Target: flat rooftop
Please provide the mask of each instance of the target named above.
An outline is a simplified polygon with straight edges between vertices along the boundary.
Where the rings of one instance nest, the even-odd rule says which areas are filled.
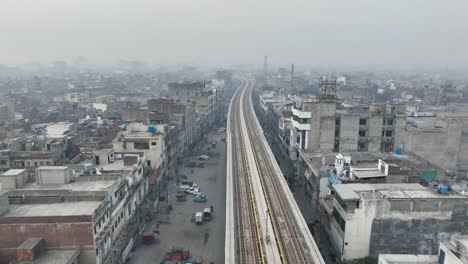
[[[133,132],[128,132],[124,134],[126,139],[139,138],[153,138],[158,137],[158,135],[153,133],[142,131],[131,131]]]
[[[445,199],[466,198],[465,196],[454,194],[444,195],[439,193],[434,189],[430,189],[416,183],[394,184],[384,184],[386,183],[378,184],[354,183],[348,184],[339,184],[333,185],[333,187],[342,200],[356,200],[360,199],[359,193],[366,192],[378,192],[382,194],[384,198],[391,199]]]
[[[50,170],[57,170],[59,171],[63,170],[67,170],[69,168],[66,166],[41,166],[37,169]]]
[[[7,171],[0,175],[3,176],[15,176],[20,174],[26,171],[26,169],[10,169]]]
[[[438,264],[438,256],[436,255],[419,255],[399,254],[380,254],[379,257],[379,263],[386,264]]]
[[[120,160],[115,160],[113,161],[115,162],[104,165],[97,165],[94,167],[98,170],[110,171],[114,171],[123,170],[127,168],[131,168],[133,166],[125,166],[124,164],[124,160],[122,159],[118,159]]]
[[[418,159],[413,156],[402,154],[401,155],[393,153],[387,152],[343,152],[342,155],[351,157],[351,161],[357,163],[352,165],[352,167],[360,168],[363,163],[362,167],[371,166],[377,167],[379,158],[389,165],[401,168],[399,174],[409,175],[412,176],[421,175],[422,172],[432,170],[436,170],[440,172],[440,169],[426,161]],[[335,164],[334,163],[337,153],[324,153],[304,152],[300,154],[302,159],[306,162],[308,166],[317,172],[325,172],[329,170],[329,165]],[[437,179],[445,177],[441,173],[438,173]],[[325,176],[326,174],[320,175]]]
[[[32,261],[23,261],[19,263],[21,264],[58,264],[69,263],[70,260],[78,253],[76,248],[75,250],[48,250],[41,252],[41,255],[35,260],[31,262]]]
[[[386,176],[384,172],[379,170],[377,168],[373,170],[354,170],[353,172],[353,176],[360,179],[373,178],[381,178],[386,177]]]
[[[105,180],[99,181],[78,181],[66,184],[41,184],[41,185],[34,183],[29,183],[17,190],[59,190],[82,191],[109,191],[115,182],[115,180]],[[94,177],[100,177],[98,175]]]
[[[37,204],[31,204],[9,205],[10,210],[2,217],[30,217],[53,216],[68,216],[87,215],[91,215],[99,206],[102,202],[88,201],[82,202],[69,202],[59,203]]]

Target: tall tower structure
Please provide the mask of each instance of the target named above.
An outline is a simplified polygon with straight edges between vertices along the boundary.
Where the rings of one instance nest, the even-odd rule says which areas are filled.
[[[294,95],[296,93],[295,76],[295,65],[293,64],[291,64],[291,81],[290,79],[291,85],[291,91]]]
[[[264,58],[264,74],[266,75],[268,71],[268,58],[266,55]]]

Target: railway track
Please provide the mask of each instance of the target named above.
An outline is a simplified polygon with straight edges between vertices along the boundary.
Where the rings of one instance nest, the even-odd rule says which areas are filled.
[[[250,139],[253,143],[252,145],[254,149],[256,163],[260,173],[260,177],[267,202],[269,210],[269,215],[272,220],[275,238],[277,242],[282,263],[313,263],[309,252],[304,250],[308,246],[303,244],[304,239],[301,233],[297,230],[294,217],[290,213],[291,210],[283,194],[282,188],[280,187],[273,170],[270,158],[266,153],[263,145],[258,141],[262,139],[253,125],[251,125],[248,130]],[[249,96],[244,96],[243,101],[244,109],[249,109],[248,105],[252,105],[250,93],[252,88],[250,85],[245,93]],[[244,111],[247,124],[256,124],[254,111]]]
[[[233,152],[234,168],[234,179],[235,193],[244,195],[236,195],[235,203],[237,210],[236,218],[237,238],[237,245],[238,258],[236,263],[265,263],[260,229],[257,217],[254,194],[252,187],[251,177],[247,160],[247,155],[245,151],[243,138],[237,135],[241,135],[240,114],[239,108],[240,98],[242,93],[238,91],[234,96],[232,109],[233,113],[232,126],[235,130],[232,140],[235,151]],[[247,85],[247,82],[243,82],[242,86]]]
[[[324,264],[323,259],[312,237],[295,201],[263,135],[263,133],[252,106],[251,92],[253,88],[253,81],[243,81],[242,85],[235,94],[231,102],[229,126],[231,131],[233,175],[234,195],[235,220],[236,238],[235,263],[268,263],[277,264],[281,263]]]

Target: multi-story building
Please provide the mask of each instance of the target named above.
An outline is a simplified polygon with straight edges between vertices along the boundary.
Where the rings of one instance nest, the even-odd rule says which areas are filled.
[[[149,168],[148,178],[149,178],[150,189],[152,193],[158,192],[163,181],[167,173],[166,139],[167,125],[160,124],[156,125],[146,125],[139,123],[132,123],[127,125],[125,131],[121,131],[113,141],[113,149],[116,156],[121,154],[136,153],[142,153],[146,158],[146,164]]]
[[[27,184],[2,196],[0,211],[0,232],[3,234],[0,239],[0,259],[7,261],[17,261],[15,249],[28,239],[37,238],[44,240],[44,247],[48,249],[59,250],[79,249],[78,261],[85,264],[104,263],[123,263],[127,257],[134,244],[138,227],[143,221],[143,207],[148,191],[148,182],[145,157],[138,154],[125,154],[123,158],[101,167],[96,167],[100,175],[80,175],[78,170],[65,167],[39,167],[37,182]]]
[[[419,184],[333,184],[334,197],[332,212],[328,215],[329,223],[328,230],[331,239],[342,260],[347,261],[382,254],[437,254],[439,247],[439,242],[449,239],[452,235],[466,231],[465,223],[468,197],[456,193],[442,194],[438,193],[436,189],[430,189]]]
[[[219,98],[216,89],[213,89],[211,83],[207,82],[196,82],[194,83],[169,83],[168,88],[170,97],[176,99],[176,102],[186,105],[193,105],[194,108],[200,120],[200,127],[202,135],[206,131],[218,121],[220,117],[219,115],[218,102]]]
[[[444,241],[440,243],[438,254],[431,255],[411,254],[379,254],[378,264],[395,264],[393,263],[418,264],[422,263],[427,264],[461,264],[468,263],[468,236],[464,235],[455,235],[448,241]]]
[[[148,122],[151,124],[163,124],[176,125],[181,133],[178,135],[180,146],[178,147],[182,152],[186,150],[194,144],[196,140],[200,136],[198,127],[199,125],[198,119],[192,104],[186,105],[180,103],[176,103],[176,100],[171,98],[160,98],[148,100]]]
[[[302,98],[298,105],[292,109],[293,115],[292,124],[294,128],[292,135],[298,151],[325,152],[355,151],[390,152],[403,147],[404,143],[406,126],[406,120],[405,109],[402,107],[387,105],[353,105],[345,102],[339,103],[336,96],[336,80],[321,79],[321,95],[318,97]]]

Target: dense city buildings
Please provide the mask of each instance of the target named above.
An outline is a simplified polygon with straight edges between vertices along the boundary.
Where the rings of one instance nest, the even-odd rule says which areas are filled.
[[[423,262],[437,260],[444,243],[466,232],[467,206],[467,179],[464,158],[465,145],[464,128],[466,111],[463,103],[463,93],[450,82],[440,82],[440,89],[430,89],[435,84],[424,86],[426,93],[422,93],[413,88],[411,82],[393,81],[375,83],[368,80],[359,84],[359,76],[322,76],[313,84],[316,88],[304,93],[292,93],[285,72],[280,69],[277,74],[264,71],[257,79],[258,92],[254,95],[258,101],[257,112],[276,159],[290,185],[306,202],[301,209],[304,213],[312,211],[309,221],[311,230],[315,236],[326,236],[338,259],[345,262],[368,258],[376,259],[381,254],[380,263],[401,263],[395,260],[413,254],[419,256],[427,256]],[[296,85],[297,91],[303,91],[308,85]],[[361,93],[360,89],[366,89],[366,93]]]
[[[190,69],[185,72],[160,74],[156,77],[129,74],[109,75],[92,73],[61,76],[67,69],[63,63],[56,63],[54,67],[58,69],[53,78],[36,77],[27,82],[26,90],[33,89],[42,96],[32,98],[25,94],[16,94],[7,89],[15,89],[15,84],[10,82],[2,83],[2,87],[7,87],[1,101],[0,110],[2,140],[0,146],[0,189],[1,193],[0,224],[0,263],[73,263],[123,263],[131,256],[147,223],[149,214],[158,210],[161,197],[165,197],[164,189],[178,162],[224,118],[224,106],[220,107],[225,87],[231,88],[232,82],[230,71],[220,70],[208,81],[198,81],[202,74]],[[129,86],[133,92],[126,94],[119,89]],[[26,103],[27,100],[40,100],[36,103]],[[66,89],[58,89],[61,85]]]
[[[0,263],[13,262],[24,256],[23,262],[41,263],[62,260],[72,263],[122,263],[131,256],[142,240],[141,235],[150,228],[151,216],[169,214],[169,199],[182,195],[177,190],[167,191],[169,181],[191,183],[187,178],[206,156],[212,155],[217,145],[207,135],[214,130],[224,131],[230,98],[238,81],[234,77],[240,71],[219,70],[206,73],[191,67],[181,67],[175,71],[148,73],[108,73],[88,72],[63,74],[71,69],[58,62],[52,76],[4,80],[0,82],[2,93],[0,100],[0,205],[0,232],[8,235],[0,239]],[[296,198],[305,201],[300,207],[308,226],[330,263],[349,262],[372,258],[377,263],[397,263],[401,258],[435,264],[443,255],[447,261],[453,257],[462,263],[466,258],[463,252],[467,219],[467,181],[465,125],[468,114],[464,94],[466,84],[460,79],[451,81],[420,76],[395,76],[385,73],[346,72],[342,74],[316,77],[319,72],[305,72],[295,65],[276,69],[270,66],[259,73],[243,71],[240,76],[256,76],[253,103],[275,158]],[[122,69],[140,67],[133,62],[122,63]],[[195,157],[195,162],[188,162],[186,157]],[[181,167],[187,167],[184,174],[180,172]],[[463,253],[453,254],[455,248]]]

